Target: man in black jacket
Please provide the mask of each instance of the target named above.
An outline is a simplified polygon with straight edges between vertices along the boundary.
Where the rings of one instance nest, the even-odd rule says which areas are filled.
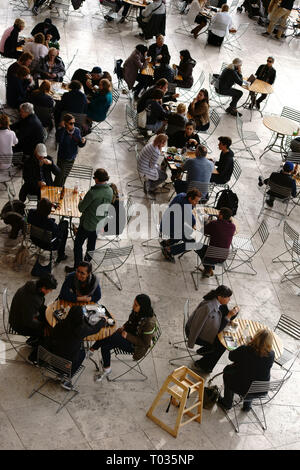
[[[25,202],[27,195],[37,195],[39,200],[41,196],[41,187],[46,186],[53,186],[52,172],[56,176],[60,174],[60,170],[53,162],[53,158],[47,155],[47,147],[42,143],[38,143],[34,152],[34,155],[27,158],[24,163],[23,174],[24,183],[20,189],[19,198],[20,201]]]
[[[60,40],[60,35],[56,26],[52,24],[52,20],[49,18],[45,18],[44,22],[41,22],[36,25],[35,26],[31,32],[31,35],[34,36],[38,33],[43,33],[45,37],[45,39],[50,39],[50,42],[56,42]],[[39,1],[41,4],[41,0],[36,0]]]
[[[42,277],[37,281],[29,281],[23,286],[17,290],[12,300],[9,316],[9,323],[15,331],[21,335],[30,336],[32,337],[28,343],[34,339],[43,336],[44,327],[45,325],[45,313],[46,309],[45,302],[45,296],[57,287],[57,282],[53,275],[49,274]]]
[[[164,42],[164,37],[161,33],[160,35],[156,36],[156,43],[152,44],[149,48],[147,53],[148,57],[151,57],[151,61],[153,64],[157,63],[161,63],[160,62],[163,57],[165,59],[165,63],[169,63],[170,61],[170,56],[169,52],[168,47]]]
[[[236,57],[232,63],[224,69],[219,78],[218,88],[216,88],[217,93],[227,96],[233,97],[229,106],[226,110],[226,112],[234,116],[241,115],[239,116],[243,115],[237,111],[237,103],[244,93],[240,89],[233,88],[234,83],[242,86],[243,82],[243,78],[241,70],[242,61]]]
[[[35,114],[34,109],[32,104],[27,102],[20,105],[20,120],[11,125],[11,130],[15,131],[18,138],[18,144],[13,148],[14,153],[19,152],[23,152],[23,154],[29,156],[33,155],[35,149],[37,144],[44,142],[45,138],[45,132],[41,122]]]
[[[291,176],[294,170],[294,163],[287,161],[283,166],[282,170],[279,172],[272,172],[269,178],[264,180],[259,175],[259,181],[258,185],[261,186],[270,182],[283,187],[290,188],[292,197],[296,197],[297,193],[297,188],[295,179]],[[269,198],[265,201],[269,207],[273,207],[274,199],[275,197],[284,199],[284,196],[276,194],[276,193],[269,191]]]
[[[231,139],[228,137],[222,137],[222,136],[218,138],[219,142],[218,146],[221,151],[220,157],[219,161],[215,163],[216,170],[214,170],[210,180],[211,182],[219,184],[223,184],[227,183],[230,179],[233,171],[233,160],[234,154],[230,147],[232,143]]]
[[[255,74],[257,78],[258,79],[268,83],[271,85],[274,83],[276,76],[276,71],[273,67],[274,62],[274,58],[270,56],[269,56],[267,60],[267,64],[264,64],[260,65]],[[251,100],[251,104],[252,108],[256,104],[257,109],[260,109],[260,104],[267,96],[267,94],[261,94],[260,98],[256,100],[256,95],[254,92],[250,92]]]

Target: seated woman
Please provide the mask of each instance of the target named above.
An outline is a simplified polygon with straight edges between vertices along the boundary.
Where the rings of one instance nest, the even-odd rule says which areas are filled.
[[[53,47],[49,49],[48,54],[44,57],[40,59],[35,71],[37,76],[36,78],[49,79],[55,81],[62,82],[65,74],[65,66],[61,58],[58,56],[59,52],[56,48]]]
[[[224,391],[224,397],[220,397],[217,403],[226,410],[229,410],[232,406],[234,394],[245,395],[253,381],[270,381],[270,373],[274,360],[274,352],[272,349],[273,337],[271,331],[263,329],[257,332],[249,343],[229,352],[229,358],[233,363],[225,367],[223,371]],[[252,402],[251,397],[244,401],[242,410],[246,412],[250,411]]]
[[[34,105],[35,111],[38,117],[42,123],[43,127],[47,128],[52,129],[53,125],[52,118],[55,102],[53,98],[51,97],[50,92],[51,88],[51,84],[49,80],[44,80],[41,84],[38,89],[32,91],[29,101]],[[42,112],[45,111],[49,110],[49,113]],[[39,108],[44,108],[44,110],[39,110]]]
[[[145,294],[141,294],[136,296],[128,321],[111,336],[95,343],[90,350],[92,352],[100,348],[103,362],[103,372],[96,377],[95,381],[100,382],[111,373],[111,350],[117,347],[125,351],[133,354],[133,359],[137,361],[143,357],[151,345],[152,338],[155,332],[156,322],[156,317],[153,311],[150,298]]]
[[[17,47],[21,46],[25,44],[25,40],[18,41],[18,36],[21,31],[25,28],[25,22],[21,19],[17,18],[15,21],[13,26],[6,29],[3,34],[0,41],[0,54],[5,57],[18,59],[22,53],[22,51],[17,51]]]
[[[221,12],[218,12],[213,18],[209,27],[207,43],[219,47],[222,45],[224,39],[227,33],[231,31],[236,31],[232,27],[232,19],[228,12],[230,7],[226,4],[224,4],[221,9]]]
[[[45,57],[48,53],[48,48],[45,43],[45,37],[43,33],[37,33],[34,37],[34,41],[29,41],[25,43],[24,47],[24,51],[32,53],[34,57],[34,60],[32,64],[32,70],[34,70],[40,58],[41,58]]]
[[[169,138],[169,145],[171,146],[175,145],[173,142],[173,135],[179,131],[184,131],[185,129],[186,124],[188,120],[186,114],[187,108],[186,110],[186,105],[183,103],[179,103],[176,108],[176,112],[171,112],[168,117],[168,123],[167,127],[166,132]]]
[[[201,89],[194,100],[190,104],[188,108],[188,114],[195,120],[196,126],[197,131],[206,131],[209,127],[210,124],[209,119],[209,102],[208,91],[205,89]]]
[[[63,284],[59,295],[59,299],[71,302],[92,302],[97,303],[101,298],[101,290],[98,278],[92,273],[92,267],[91,262],[83,261],[78,265],[77,270],[67,275],[65,280]]]
[[[107,79],[101,79],[99,83],[99,91],[93,95],[88,105],[87,112],[87,117],[94,121],[100,122],[105,120],[107,115],[108,110],[112,103],[112,89],[110,81]]]
[[[173,68],[177,71],[176,75],[182,76],[181,80],[175,77],[175,82],[178,87],[183,88],[191,88],[193,84],[193,78],[192,73],[195,66],[196,62],[191,56],[189,50],[180,50],[180,61],[179,66],[173,65]]]
[[[85,358],[85,351],[83,343],[83,339],[88,336],[92,335],[96,333],[105,326],[105,319],[103,318],[97,323],[92,326],[86,321],[83,314],[83,310],[81,306],[72,306],[65,320],[60,321],[56,324],[48,341],[51,352],[72,362],[72,366],[71,375],[73,376],[80,366]],[[60,385],[67,390],[72,390],[72,383],[64,381]]]
[[[123,68],[123,75],[124,79],[128,86],[129,90],[133,89],[135,98],[137,98],[142,89],[146,89],[152,81],[152,77],[138,73],[146,66],[147,60],[146,56],[147,54],[147,47],[139,43],[135,48],[135,49],[127,59],[125,60]],[[135,81],[139,83],[134,87]]]
[[[144,176],[146,180],[144,184],[144,189],[145,193],[152,192],[162,183],[168,178],[166,172],[161,169],[158,164],[159,156],[160,158],[162,148],[167,145],[168,137],[164,134],[160,134],[155,137],[152,143],[146,144],[139,154],[137,168],[140,175]]]
[[[56,264],[67,259],[67,257],[65,254],[65,248],[68,235],[68,222],[62,219],[57,225],[54,218],[49,218],[53,205],[50,200],[46,198],[43,198],[38,202],[37,209],[29,209],[28,216],[27,220],[29,224],[36,226],[52,233],[53,239],[56,239],[51,245],[51,249],[54,251],[58,250],[58,255],[56,260]]]
[[[197,350],[197,354],[205,356],[202,359],[194,362],[198,369],[204,373],[210,373],[213,369],[225,351],[226,349],[221,343],[218,338],[218,333],[224,329],[231,320],[235,318],[239,311],[239,307],[234,307],[230,312],[227,306],[232,295],[231,289],[224,285],[220,285],[215,289],[206,294],[201,302],[189,318],[185,328],[186,333],[188,340],[188,347],[193,348],[195,344],[203,346]]]
[[[19,108],[20,104],[27,102],[27,96],[32,80],[29,68],[25,66],[19,66],[15,74],[10,74],[7,78],[7,86],[6,93],[7,103],[10,107],[15,109]]]
[[[163,129],[164,125],[169,114],[169,112],[164,109],[162,105],[162,101],[164,94],[162,90],[158,89],[153,92],[152,97],[148,102],[146,106],[147,116],[146,129],[151,130],[156,133]]]

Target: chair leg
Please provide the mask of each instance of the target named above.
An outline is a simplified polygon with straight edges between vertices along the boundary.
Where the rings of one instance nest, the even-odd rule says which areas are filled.
[[[113,382],[117,381],[122,377],[128,373],[132,371],[136,372],[142,376],[142,378],[132,379],[122,379],[122,381],[145,381],[148,377],[142,371],[140,365],[138,361],[132,366],[130,366],[127,362],[116,356],[118,360],[122,362],[127,368],[127,370],[120,374],[112,378],[108,376],[107,375],[107,380]]]
[[[118,283],[117,283],[105,272],[103,272],[103,273],[107,279],[121,291],[122,289],[122,284],[117,272],[116,268],[114,271],[115,271]]]

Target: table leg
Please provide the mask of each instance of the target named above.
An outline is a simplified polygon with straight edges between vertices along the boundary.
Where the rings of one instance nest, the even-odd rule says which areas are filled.
[[[260,155],[259,159],[261,159],[264,154],[269,151],[273,151],[273,152],[282,154],[283,143],[284,135],[276,133],[276,136],[274,140],[269,144],[265,147],[264,152]],[[278,139],[282,139],[281,140],[280,144],[276,144],[276,143]],[[279,148],[279,152],[278,150],[274,150],[274,148]]]

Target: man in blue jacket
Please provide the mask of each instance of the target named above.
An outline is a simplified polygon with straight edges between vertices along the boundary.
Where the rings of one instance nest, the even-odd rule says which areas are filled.
[[[86,261],[82,261],[78,266],[76,270],[68,275],[67,275],[65,280],[63,284],[59,295],[59,299],[71,302],[98,302],[101,298],[101,290],[98,278],[92,273],[92,264]]]

